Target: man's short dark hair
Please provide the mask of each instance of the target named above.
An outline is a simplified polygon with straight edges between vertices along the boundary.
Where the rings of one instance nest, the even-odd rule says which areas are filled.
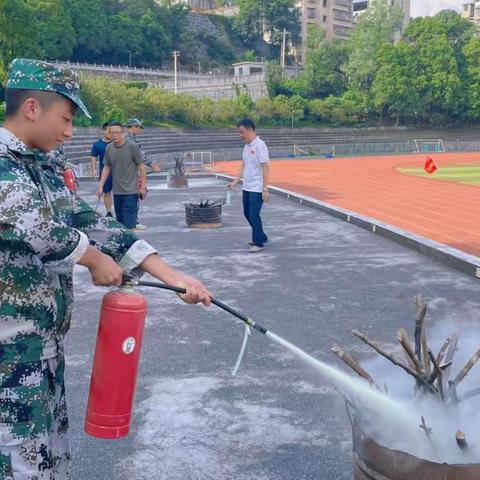
[[[102,125],[102,129],[105,130],[110,126],[110,122],[108,120],[106,123],[105,121]]]
[[[246,118],[242,120],[237,124],[238,129],[241,126],[249,130],[251,130],[255,131],[256,128],[254,123],[251,119],[247,118]]]
[[[116,126],[121,127],[123,130],[123,124],[119,121],[112,121],[111,122],[110,121],[108,125],[109,127]]]
[[[35,98],[44,109],[48,109],[52,104],[61,99],[67,99],[67,97],[55,92],[35,90],[19,89],[13,89],[7,88],[5,91],[6,110],[5,117],[10,118],[16,115],[24,102],[28,98]],[[76,111],[77,109],[74,103],[70,101],[72,105],[74,105]]]

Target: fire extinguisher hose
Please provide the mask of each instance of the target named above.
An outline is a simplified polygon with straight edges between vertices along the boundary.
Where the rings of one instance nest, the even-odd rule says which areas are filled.
[[[263,334],[267,334],[268,330],[248,317],[235,310],[224,303],[216,299],[212,298],[210,302],[218,307],[244,322],[244,323],[253,328],[259,332]],[[157,288],[172,291],[181,294],[185,294],[186,290],[182,288],[156,282],[142,281],[134,281],[134,284],[140,286]],[[131,282],[133,281],[130,277],[126,277],[123,279],[127,282]]]

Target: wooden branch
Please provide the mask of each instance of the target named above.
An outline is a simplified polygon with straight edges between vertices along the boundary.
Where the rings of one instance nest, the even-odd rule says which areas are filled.
[[[429,383],[433,384],[436,378],[438,379],[437,383],[438,387],[439,395],[442,401],[446,400],[445,399],[444,391],[443,386],[443,372],[436,360],[431,350],[428,348],[427,352],[432,363],[434,368],[434,370],[429,379]]]
[[[448,385],[451,367],[451,365],[453,362],[453,358],[456,352],[458,343],[459,337],[458,333],[454,333],[452,336],[446,352],[444,364],[446,367],[442,368],[443,374],[443,379],[444,385],[443,383],[444,392]]]
[[[473,367],[480,359],[480,348],[470,359],[458,374],[454,381],[456,387],[464,378],[465,378]]]
[[[350,354],[346,352],[338,346],[332,346],[331,351],[341,359],[352,369],[361,377],[372,385],[376,385],[373,379],[358,363]]]
[[[425,371],[422,364],[421,364],[419,359],[413,350],[412,346],[408,337],[408,335],[404,329],[400,328],[397,333],[397,339],[403,348],[407,356],[413,363],[418,374],[425,377]]]
[[[418,358],[421,358],[421,327],[423,319],[425,315],[421,316],[425,305],[424,304],[421,294],[417,294],[415,298],[416,312],[417,316],[415,324],[415,335],[414,333],[415,341],[415,352]],[[425,311],[426,314],[426,308]]]
[[[448,337],[444,344],[442,346],[438,354],[437,355],[436,360],[437,364],[441,364],[443,360],[446,352],[451,342],[452,338],[451,336],[449,337]]]
[[[370,340],[366,335],[361,332],[357,330],[353,330],[352,334],[368,345],[378,353],[387,359],[392,363],[397,366],[398,366],[421,383],[430,393],[437,395],[438,391],[436,387],[428,383],[426,379],[422,377],[414,370],[400,362],[396,358],[385,351],[379,346],[377,342]]]
[[[457,431],[456,434],[456,442],[459,448],[463,451],[465,451],[469,449],[464,432],[460,431]]]
[[[453,364],[453,361],[451,361],[447,363],[442,363],[439,367],[442,371],[443,372]]]
[[[476,388],[476,389],[471,390],[458,397],[458,401],[459,403],[467,400],[476,396],[480,395],[480,388]]]
[[[425,304],[423,297],[420,293],[416,295],[414,300],[416,309],[417,318],[419,318],[422,310],[424,308]]]
[[[442,362],[447,349],[451,342],[452,338],[452,336],[449,336],[441,348],[437,356],[436,361],[438,365],[439,363],[439,366]]]
[[[427,311],[427,306],[422,298],[421,294],[418,294],[415,299],[417,316],[415,326],[415,352],[417,357],[421,362],[423,359],[423,368],[427,373],[430,373],[430,365],[429,358],[427,352],[426,330],[425,323],[425,318]]]
[[[455,404],[458,404],[458,398],[456,389],[456,385],[454,380],[449,380],[448,385],[449,389],[449,393],[450,401]]]
[[[416,370],[416,367],[410,356],[409,356],[405,350],[403,350],[404,354],[405,354],[405,358],[409,367],[414,370]]]
[[[428,438],[430,438],[433,432],[433,430],[427,426],[426,421],[425,423],[425,419],[422,415],[421,420],[423,422],[419,426],[426,434]]]
[[[422,323],[421,341],[422,347],[422,352],[423,362],[424,368],[428,376],[431,372],[432,371],[428,353],[427,334],[426,320],[423,320]],[[426,313],[427,306],[425,306],[425,311]],[[422,360],[422,358],[419,359]]]

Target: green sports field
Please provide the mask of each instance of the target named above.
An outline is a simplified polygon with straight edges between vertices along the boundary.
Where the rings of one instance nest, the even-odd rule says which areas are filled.
[[[439,165],[439,170],[432,174],[427,174],[423,168],[403,168],[399,170],[405,173],[432,178],[433,179],[480,186],[480,164],[476,164],[470,165],[443,166]]]

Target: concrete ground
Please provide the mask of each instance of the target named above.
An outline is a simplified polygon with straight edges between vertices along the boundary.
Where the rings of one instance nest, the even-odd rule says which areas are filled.
[[[243,339],[243,326],[219,309],[185,305],[169,292],[145,289],[149,310],[131,434],[127,439],[112,441],[95,440],[82,432],[100,303],[105,290],[90,284],[88,271],[79,268],[76,274],[76,303],[73,325],[67,341],[67,379],[74,462],[74,480],[123,480],[127,478],[157,480],[348,480],[352,478],[351,433],[342,401],[321,377],[260,334],[252,334],[238,377],[230,375]],[[322,360],[341,366],[328,349],[338,343],[364,361],[373,357],[349,332],[356,327],[385,344],[391,344],[400,325],[413,329],[414,311],[413,296],[420,292],[430,301],[429,323],[474,322],[479,308],[478,281],[378,236],[314,210],[274,196],[262,214],[271,242],[262,254],[248,254],[250,230],[242,215],[240,191],[235,192],[233,206],[224,208],[224,225],[221,229],[202,231],[186,229],[182,200],[222,197],[225,183],[205,178],[186,190],[166,190],[162,180],[150,180],[151,193],[141,211],[141,220],[149,228],[139,235],[154,245],[169,263],[204,280],[217,297]],[[91,205],[95,205],[93,182],[81,185],[82,194]]]

